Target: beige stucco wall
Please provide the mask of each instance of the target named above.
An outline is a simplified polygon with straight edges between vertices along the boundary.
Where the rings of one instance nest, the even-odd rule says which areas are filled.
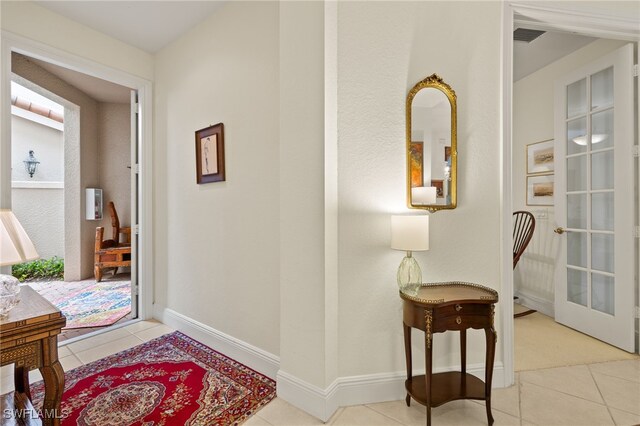
[[[64,190],[64,143],[62,131],[12,114],[12,210],[23,226],[33,242],[41,258],[50,258],[54,256],[64,259]],[[40,163],[33,178],[26,172],[23,161],[27,157],[29,150],[33,150]]]
[[[98,153],[99,185],[103,190],[104,210],[103,215],[104,219],[95,225],[105,227],[105,238],[111,238],[111,221],[107,206],[108,201],[113,201],[116,207],[121,226],[129,226],[131,222],[131,168],[131,154],[130,105],[100,102],[97,109],[98,139]]]

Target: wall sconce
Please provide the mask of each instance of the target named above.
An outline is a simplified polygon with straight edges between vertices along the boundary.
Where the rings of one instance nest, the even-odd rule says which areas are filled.
[[[37,167],[37,165],[41,163],[35,158],[33,150],[29,150],[29,155],[27,159],[23,161],[25,165],[26,172],[30,175],[31,179],[36,171]]]

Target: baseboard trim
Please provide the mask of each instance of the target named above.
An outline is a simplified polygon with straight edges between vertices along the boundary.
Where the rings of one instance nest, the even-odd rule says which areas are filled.
[[[337,391],[338,380],[334,381],[327,389],[322,389],[314,385],[308,383],[291,374],[280,370],[277,375],[277,396],[300,409],[325,422],[330,419],[332,415],[340,406],[336,393]]]
[[[279,397],[291,404],[326,422],[339,407],[402,400],[406,397],[406,391],[404,385],[406,378],[406,372],[385,373],[345,377],[341,377],[335,380],[326,390],[305,382],[296,377],[281,370],[277,376],[277,392]],[[501,388],[506,386],[505,381],[504,367],[502,363],[495,363],[492,383],[494,388]],[[484,364],[467,365],[468,372],[484,380]],[[459,370],[457,366],[434,369],[434,373]],[[419,375],[425,372],[416,370],[414,374]]]
[[[167,325],[174,328],[222,353],[275,380],[277,384],[277,395],[284,400],[325,422],[330,419],[339,407],[399,400],[404,399],[406,394],[404,383],[406,376],[405,371],[354,376],[339,377],[324,389],[308,383],[291,374],[280,369],[280,359],[276,356],[168,308],[154,304],[153,317]],[[493,387],[498,388],[510,385],[506,384],[503,364],[499,362],[494,364]],[[484,364],[467,365],[467,371],[484,380]],[[458,370],[457,366],[434,369],[434,373]],[[414,375],[424,374],[424,371],[415,370]]]
[[[244,364],[262,374],[276,381],[276,379],[280,364],[279,357],[247,343],[224,333],[166,307],[160,306],[156,304],[153,310],[154,318],[171,327],[176,329],[227,356],[235,360]]]
[[[554,301],[545,299],[541,297],[534,295],[526,291],[518,290],[515,295],[520,299],[519,303],[528,308],[536,310],[544,314],[553,318],[554,316]]]

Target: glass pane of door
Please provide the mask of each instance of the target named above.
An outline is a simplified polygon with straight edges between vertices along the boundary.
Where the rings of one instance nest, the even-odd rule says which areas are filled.
[[[563,161],[566,166],[566,223],[568,229],[566,243],[567,300],[574,303],[605,313],[612,314],[614,310],[615,282],[613,201],[614,197],[614,147],[613,68],[607,68],[567,86],[566,97],[566,156]]]
[[[614,92],[613,88],[614,82],[614,70],[612,66],[591,76],[591,110],[613,106],[614,96]]]
[[[587,298],[588,294],[587,289],[588,288],[587,281],[587,273],[584,271],[567,268],[567,300],[571,302],[579,304],[583,306],[587,306]]]
[[[567,88],[567,112],[566,117],[570,118],[587,113],[587,84],[586,79],[582,79],[571,84]]]
[[[592,308],[601,312],[613,315],[615,314],[614,293],[615,289],[614,284],[615,279],[613,277],[595,273],[592,273],[592,292],[591,296],[592,302],[591,301]]]

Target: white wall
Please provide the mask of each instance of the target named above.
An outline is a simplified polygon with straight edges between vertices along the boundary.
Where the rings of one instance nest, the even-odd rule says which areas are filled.
[[[63,132],[48,126],[34,122],[28,119],[12,115],[12,181],[43,182],[64,182],[64,147]],[[27,172],[23,162],[28,156],[30,150],[34,150],[34,155],[39,162],[36,172],[31,178]]]
[[[64,170],[63,135],[61,131],[12,114],[12,209],[32,240],[40,257],[46,259],[54,256],[64,258],[64,197],[63,190]],[[29,150],[35,150],[34,154],[40,163],[32,179],[26,171],[23,161],[28,155]]]
[[[555,263],[558,255],[559,239],[552,231],[556,226],[553,206],[526,206],[526,145],[554,138],[554,81],[576,69],[626,44],[626,42],[600,39],[514,83],[513,102],[513,210],[528,210],[538,216],[542,213],[548,216],[536,218],[536,227],[533,238],[514,271],[514,291],[521,296],[524,303],[549,315],[553,315]],[[561,166],[556,161],[556,167]]]
[[[103,189],[103,199],[104,203],[103,220],[94,225],[105,227],[105,238],[111,238],[111,220],[107,205],[109,201],[114,201],[121,227],[131,225],[131,168],[131,137],[130,123],[131,119],[131,104],[120,104],[99,102],[97,106],[98,165],[98,177],[99,187]]]
[[[279,260],[279,143],[278,4],[269,2],[229,2],[191,31],[158,53],[156,72],[155,131],[154,160],[155,164],[156,260],[155,302],[273,354],[279,354],[280,273]],[[220,122],[224,123],[225,139],[226,182],[196,184],[195,131]],[[300,175],[299,182],[303,186],[307,177]]]
[[[390,214],[406,212],[405,101],[407,93],[415,83],[435,72],[456,90],[458,102],[458,206],[455,210],[438,212],[430,216],[431,250],[414,254],[422,266],[424,282],[459,280],[470,281],[500,290],[499,174],[500,170],[500,2],[340,2],[338,11],[339,39],[339,122],[340,266],[339,341],[340,377],[404,370],[401,306],[395,274],[404,253],[390,250]],[[458,336],[435,335],[434,364],[437,369],[457,365],[459,361]],[[484,335],[478,331],[469,335],[468,360],[470,364],[484,362]],[[414,338],[415,361],[423,359],[423,338]],[[502,356],[498,347],[496,362],[500,363]]]

